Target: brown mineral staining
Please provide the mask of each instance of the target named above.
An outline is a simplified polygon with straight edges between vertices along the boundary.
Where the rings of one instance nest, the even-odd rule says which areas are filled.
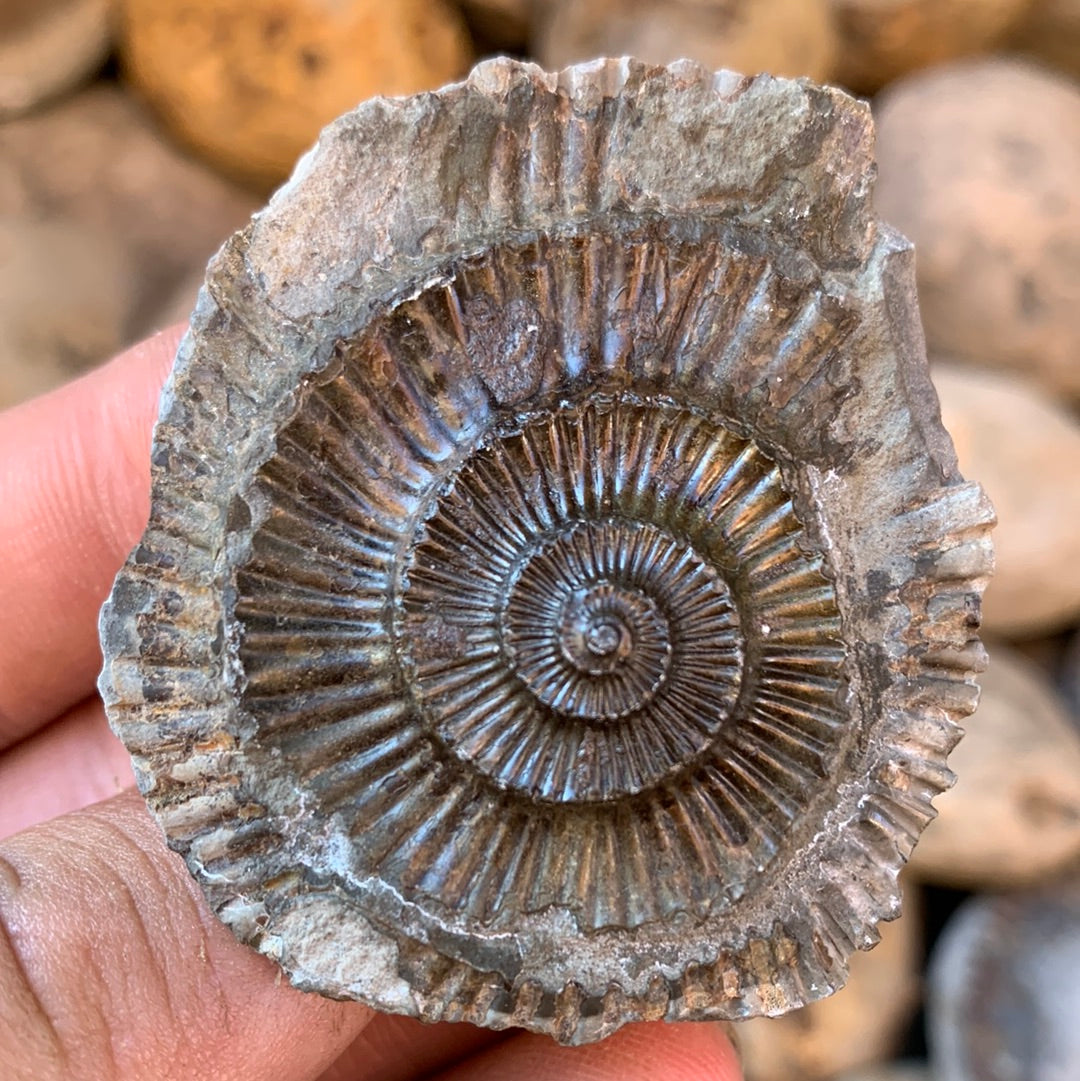
[[[880,177],[875,196],[877,210],[917,244],[919,297],[929,351],[936,354],[1014,370],[1035,379],[1054,394],[1080,396],[1080,319],[1080,276],[1077,272],[1080,230],[1080,91],[1075,82],[1023,61],[999,58],[969,62],[922,73],[892,85],[883,95],[877,112]]]
[[[1000,889],[1043,881],[1080,857],[1080,737],[1065,704],[1043,674],[1007,647],[994,644],[991,650],[991,663],[983,677],[979,709],[951,762],[959,778],[955,787],[934,801],[939,816],[928,828],[911,861],[912,872],[921,879],[937,884],[970,889]]]
[[[553,74],[502,59],[434,95],[367,103],[329,127],[292,181],[214,260],[166,394],[156,434],[152,520],[103,613],[103,694],[150,805],[219,915],[239,937],[280,962],[295,985],[426,1019],[533,1028],[568,1044],[600,1039],[631,1020],[733,1018],[779,1013],[825,996],[845,982],[848,958],[898,913],[897,876],[949,775],[943,761],[976,697],[978,600],[990,569],[990,507],[978,486],[963,481],[939,421],[918,325],[910,244],[870,214],[871,128],[866,106],[808,83],[607,60]]]
[[[834,76],[839,82],[860,92],[871,93],[906,73],[938,63],[988,51],[1001,41],[1030,4],[1032,0],[830,0],[839,40]]]
[[[552,68],[598,56],[632,55],[654,63],[666,63],[686,57],[716,69],[725,68],[752,73],[763,72],[784,76],[808,76],[823,82],[831,75],[837,40],[826,0],[552,0],[538,8],[535,51],[541,62]]]
[[[987,630],[1001,635],[1022,637],[1062,629],[1080,616],[1080,424],[1070,411],[1015,376],[936,363],[933,370],[946,426],[955,440],[961,467],[980,477],[998,512],[999,527],[995,535],[996,569],[993,584],[987,594],[984,613]]]
[[[271,186],[284,178],[324,124],[339,113],[376,94],[404,94],[434,88],[467,70],[471,51],[460,16],[446,0],[348,0],[332,4],[310,0],[123,0],[121,47],[128,76],[173,131],[208,160],[232,174],[258,185]]]

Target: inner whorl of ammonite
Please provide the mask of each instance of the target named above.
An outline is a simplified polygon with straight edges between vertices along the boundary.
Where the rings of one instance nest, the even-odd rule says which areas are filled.
[[[732,712],[741,679],[744,643],[724,567],[730,555],[719,517],[687,512],[686,475],[673,487],[671,447],[695,445],[715,503],[733,495],[728,470],[749,445],[687,411],[615,401],[565,409],[534,421],[510,436],[493,440],[471,457],[437,501],[409,559],[397,640],[414,673],[418,707],[448,750],[501,786],[559,802],[602,800],[642,791],[703,753]]]
[[[308,805],[337,821],[351,839],[354,875],[379,878],[399,895],[472,926],[510,929],[521,915],[565,907],[585,931],[647,923],[687,911],[703,917],[736,901],[769,866],[802,815],[827,785],[843,732],[844,651],[835,589],[796,512],[779,463],[752,441],[696,407],[595,388],[520,415],[507,409],[443,449],[429,434],[407,468],[385,469],[390,449],[417,448],[416,411],[449,384],[435,361],[412,369],[390,355],[402,408],[372,381],[384,370],[365,347],[345,351],[341,374],[312,387],[256,481],[265,512],[237,581],[245,712],[259,724],[258,741],[291,765]]]

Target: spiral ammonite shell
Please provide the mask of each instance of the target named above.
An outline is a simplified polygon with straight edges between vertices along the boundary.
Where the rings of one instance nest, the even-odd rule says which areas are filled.
[[[929,381],[914,300],[910,245],[870,215],[870,113],[840,92],[795,82],[607,60],[554,75],[501,59],[437,94],[369,102],[328,128],[288,185],[216,258],[164,396],[155,439],[152,519],[103,612],[104,696],[147,801],[219,915],[241,939],[278,960],[296,985],[426,1018],[525,1026],[573,1043],[598,1039],[634,1018],[736,1018],[781,1011],[828,994],[843,982],[849,953],[875,942],[877,921],[897,915],[896,875],[950,775],[944,760],[976,698],[978,600],[989,569],[991,512],[979,488],[960,479]]]

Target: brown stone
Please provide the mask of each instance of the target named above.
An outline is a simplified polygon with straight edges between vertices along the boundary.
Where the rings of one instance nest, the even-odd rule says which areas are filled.
[[[56,218],[44,223],[0,216],[0,409],[52,388],[87,367],[107,359],[123,345],[135,295],[135,269],[124,247],[113,234],[75,222]]]
[[[471,47],[459,14],[444,0],[345,0],[331,5],[320,0],[123,0],[121,43],[126,71],[134,84],[172,130],[201,155],[232,174],[264,187],[283,180],[326,123],[358,102],[376,95],[399,95],[434,88],[466,72]]]
[[[988,631],[1005,636],[1029,636],[1063,628],[1080,617],[1080,442],[1080,425],[1073,415],[1024,380],[1011,375],[935,363],[932,371],[941,401],[944,422],[953,437],[962,466],[981,478],[998,512],[999,525],[995,537],[996,573],[985,598],[983,617]]]
[[[112,0],[4,0],[0,13],[0,120],[24,112],[69,89],[98,69],[104,61],[110,45]]]
[[[35,221],[59,218],[87,228],[121,245],[139,272],[129,284],[132,294],[124,337],[131,341],[153,328],[155,314],[183,280],[203,271],[210,256],[229,234],[244,224],[257,205],[252,196],[174,149],[139,105],[117,88],[101,84],[45,112],[0,124],[0,214]]]
[[[991,59],[929,70],[889,87],[877,107],[879,176],[875,199],[878,210],[916,243],[920,304],[930,353],[968,359],[977,364],[1022,371],[1057,394],[1080,396],[1080,209],[1080,89],[1074,81],[1019,60]]]
[[[905,893],[905,914],[898,920],[880,925],[881,941],[872,951],[853,956],[848,985],[830,998],[778,1018],[761,1018],[735,1024],[735,1036],[747,1081],[823,1081],[843,1071],[878,1062],[894,1054],[906,1026],[918,1006],[920,951],[919,912],[913,909],[913,890]]]
[[[467,17],[470,24],[487,43],[502,48],[524,48],[528,39],[534,7],[534,0],[459,0],[460,5]]]
[[[927,1026],[933,1076],[944,1081],[1068,1081],[1080,1077],[1080,895],[1080,880],[1074,871],[1070,876],[1033,890],[972,898],[956,911],[935,946],[928,983]]]
[[[835,19],[839,43],[835,71],[835,80],[859,92],[871,93],[897,78],[914,70],[950,60],[989,51],[1017,22],[1032,0],[830,0]]]
[[[980,704],[950,762],[958,777],[955,787],[935,799],[939,817],[928,826],[910,864],[911,873],[928,882],[961,888],[996,889],[1043,881],[1080,856],[1080,736],[1054,686],[1039,670],[1003,645],[993,644],[987,671],[983,674]]]
[[[1039,60],[1053,65],[1075,77],[1080,75],[1080,0],[1033,0],[1011,38],[1009,44]]]
[[[776,75],[807,76],[822,81],[830,77],[837,45],[827,0],[552,0],[538,9],[535,51],[542,64],[550,69],[594,57],[631,55],[650,62],[666,63],[686,56],[714,69],[726,68],[750,74],[765,72]]]

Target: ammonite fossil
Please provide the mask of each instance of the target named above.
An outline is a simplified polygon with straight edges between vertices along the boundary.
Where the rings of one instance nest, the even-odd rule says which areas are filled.
[[[424,1018],[531,1027],[571,1044],[596,1039],[637,1018],[735,1018],[783,1011],[836,990],[851,952],[875,942],[877,921],[897,914],[896,875],[950,776],[944,760],[974,702],[980,591],[988,571],[990,510],[979,488],[960,479],[926,370],[908,243],[871,217],[870,112],[840,92],[783,80],[610,60],[551,74],[502,59],[438,93],[369,102],[331,126],[266,209],[216,257],[166,391],[154,442],[154,510],[103,614],[104,696],[149,804],[219,915],[241,939],[279,961],[295,985]]]

